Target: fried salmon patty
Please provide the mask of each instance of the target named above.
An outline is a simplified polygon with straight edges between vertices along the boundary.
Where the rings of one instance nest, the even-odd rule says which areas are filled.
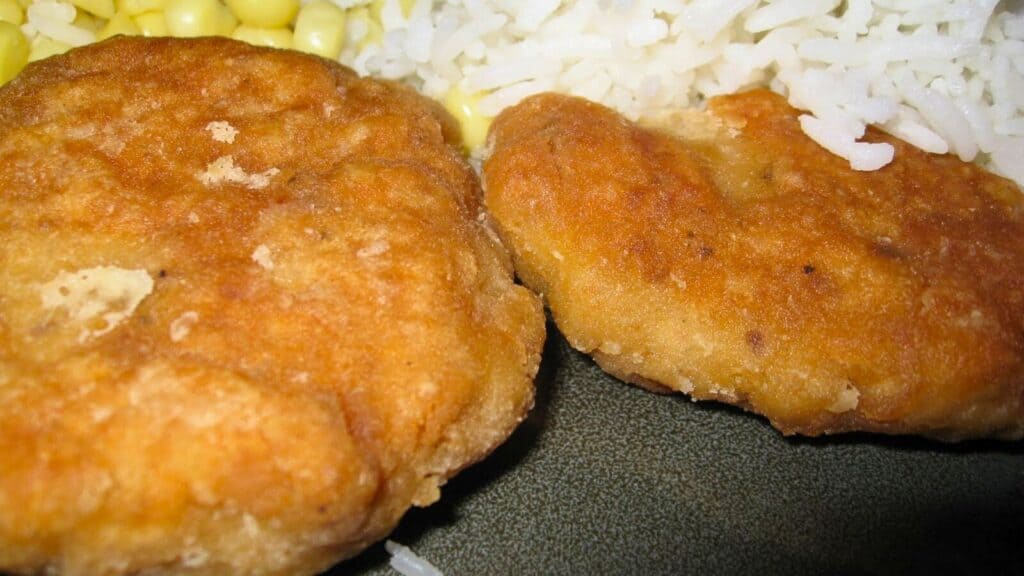
[[[641,127],[602,106],[567,96],[541,94],[499,115],[489,134],[493,152],[484,164],[485,201],[526,284],[543,294],[561,331],[575,348],[590,353],[605,370],[628,382],[736,404],[763,415],[784,433],[814,435],[856,430],[920,434],[949,440],[985,436],[1015,439],[1024,435],[1024,210],[1021,192],[1013,183],[950,156],[930,155],[872,129],[866,139],[895,145],[896,162],[876,172],[856,172],[801,133],[797,111],[772,92],[757,91],[712,99],[708,112],[671,112]]]
[[[462,158],[455,123],[431,101],[395,84],[362,78],[337,64],[292,52],[260,49],[227,40],[114,39],[31,65],[0,94],[0,572],[84,574],[292,574],[317,572],[384,536],[410,506],[433,503],[441,483],[503,442],[531,405],[545,325],[539,299],[513,282],[509,257],[479,222],[479,184]]]

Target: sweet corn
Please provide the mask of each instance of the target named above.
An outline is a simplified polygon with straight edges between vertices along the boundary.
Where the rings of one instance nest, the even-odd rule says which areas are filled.
[[[71,4],[86,12],[105,19],[109,19],[113,17],[115,12],[114,0],[69,0]]]
[[[160,11],[144,12],[134,17],[133,21],[140,31],[141,35],[148,37],[168,36],[169,35],[164,14]]]
[[[171,36],[184,37],[213,36],[223,32],[225,25],[225,18],[223,6],[216,0],[168,0],[165,9],[165,15],[167,28]]]
[[[146,12],[158,11],[163,10],[166,4],[167,0],[117,0],[117,11],[126,13],[132,16],[137,16]]]
[[[53,40],[44,36],[38,36],[32,41],[27,61],[32,62],[47,58],[54,55],[61,54],[69,50],[71,46],[67,44]]]
[[[299,10],[300,5],[299,0],[226,0],[227,4],[242,23],[250,27],[269,28],[277,28],[287,26],[295,17]]]
[[[102,40],[115,35],[138,35],[142,33],[126,12],[119,12],[113,16],[101,30],[97,33],[97,39]]]
[[[230,37],[239,24],[237,17],[226,5],[221,4],[221,11],[219,19],[219,26],[217,34],[226,37]]]
[[[492,118],[481,114],[479,110],[480,94],[467,94],[458,87],[453,87],[445,96],[443,103],[444,107],[456,118],[461,128],[464,144],[466,148],[471,150],[482,146],[485,142]]]
[[[106,25],[106,20],[97,17],[83,10],[77,10],[73,23],[76,26],[90,31],[96,34]]]
[[[300,9],[294,27],[294,49],[318,55],[332,60],[337,59],[341,51],[345,36],[345,12],[332,3],[326,0],[315,0]]]
[[[28,41],[16,25],[6,21],[0,21],[0,86],[16,76],[27,63],[30,51]]]
[[[361,23],[365,31],[362,37],[358,39],[357,48],[362,50],[371,45],[381,42],[383,38],[383,29],[379,21],[373,17],[370,11],[366,8],[357,8],[350,11],[350,17],[354,22]]]
[[[237,27],[231,36],[233,38],[254,45],[286,49],[290,49],[293,44],[293,35],[290,29],[284,28],[260,28],[249,26],[243,24]]]
[[[144,12],[152,12],[158,10],[163,10],[165,5],[167,4],[167,0],[117,0],[117,11],[126,13],[131,16],[136,16]]]
[[[0,21],[11,23],[16,26],[20,26],[24,21],[24,13],[22,8],[17,0],[0,0]]]
[[[382,15],[385,4],[388,0],[374,0],[370,5],[371,16],[379,23],[382,22]],[[399,5],[404,17],[408,18],[415,4],[416,0],[399,0]]]

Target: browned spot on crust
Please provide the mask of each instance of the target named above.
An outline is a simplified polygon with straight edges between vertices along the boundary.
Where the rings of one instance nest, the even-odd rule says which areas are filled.
[[[749,330],[745,335],[745,339],[752,352],[757,355],[763,354],[765,346],[765,340],[764,336],[760,331],[755,329],[756,330]]]
[[[889,259],[900,259],[902,255],[898,248],[893,243],[889,238],[882,238],[876,240],[871,243],[871,252],[878,257]]]

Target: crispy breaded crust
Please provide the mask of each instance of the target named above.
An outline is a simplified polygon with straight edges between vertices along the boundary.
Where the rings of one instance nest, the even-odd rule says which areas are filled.
[[[504,440],[531,406],[545,323],[538,298],[512,283],[510,259],[479,222],[479,185],[461,155],[455,123],[437,105],[396,84],[360,78],[339,65],[293,52],[260,49],[224,39],[180,40],[114,39],[31,65],[0,94],[0,571],[78,574],[313,574],[384,536],[411,505],[427,505],[438,497],[438,485]]]
[[[576,348],[592,354],[602,367],[622,379],[650,387],[683,391],[698,399],[718,399],[763,414],[782,432],[813,435],[855,430],[920,434],[949,440],[982,436],[1016,439],[1024,435],[1024,206],[1016,185],[951,156],[930,155],[872,129],[866,139],[893,143],[897,159],[879,172],[857,172],[806,137],[800,130],[797,111],[766,90],[712,99],[708,113],[683,112],[652,120],[656,127],[641,128],[602,106],[566,96],[540,95],[504,112],[491,127],[492,154],[484,165],[485,203],[509,246],[524,283],[543,294],[561,330]]]

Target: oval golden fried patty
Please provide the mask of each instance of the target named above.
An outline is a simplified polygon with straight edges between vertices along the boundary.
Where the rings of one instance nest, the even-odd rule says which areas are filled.
[[[1010,182],[949,156],[929,155],[871,129],[866,139],[894,144],[897,160],[878,172],[856,172],[807,138],[800,130],[797,113],[779,95],[756,91],[712,100],[708,112],[678,112],[659,119],[654,127],[639,127],[604,107],[571,97],[546,95],[531,98],[499,116],[490,134],[493,151],[484,168],[485,203],[512,251],[523,282],[544,295],[559,326],[574,347],[592,354],[603,368],[626,381],[740,405],[768,417],[782,432],[812,435],[855,430],[919,434],[948,439],[983,436],[1019,438],[1024,434],[1024,212],[1020,191]]]
[[[231,41],[115,39],[31,65],[0,93],[0,571],[78,574],[289,574],[317,572],[384,536],[411,505],[426,505],[438,498],[438,485],[503,441],[531,406],[544,329],[538,298],[512,282],[510,259],[479,223],[479,185],[460,155],[454,122],[436,105],[398,85],[365,79],[340,66],[298,53],[255,48]]]

